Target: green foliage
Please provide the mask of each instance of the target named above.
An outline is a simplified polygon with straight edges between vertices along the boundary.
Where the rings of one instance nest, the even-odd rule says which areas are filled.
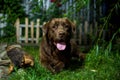
[[[23,7],[21,6],[22,0],[4,0],[4,5],[3,9],[4,9],[3,13],[6,14],[7,14],[7,22],[10,22],[8,23],[14,24],[15,20],[19,17],[21,18],[24,17],[25,14],[23,10]]]
[[[1,11],[1,13],[5,14],[3,15],[5,16],[1,18],[5,18],[7,19],[3,21],[7,23],[5,27],[3,28],[4,34],[2,37],[2,38],[6,38],[15,37],[15,29],[14,25],[17,18],[21,18],[25,17],[25,14],[23,10],[23,7],[21,6],[22,0],[4,0],[3,3],[4,1],[4,6],[2,7],[0,7]]]
[[[34,16],[30,19],[34,20],[38,18],[42,19],[41,20],[41,24],[42,23],[56,17],[62,17],[61,14],[61,10],[59,10],[59,7],[55,4],[57,3],[52,3],[48,9],[47,10],[45,6],[44,5],[43,7],[44,3],[42,3],[47,1],[39,0],[33,0],[32,3],[33,1],[32,6],[33,6],[31,10],[33,11],[31,12]],[[47,4],[47,3],[46,2],[46,4]]]
[[[60,0],[54,0],[57,2],[51,2],[51,4],[47,10],[45,6],[43,6],[43,3],[44,5],[43,0],[33,0],[32,7],[33,5],[32,10],[32,14],[35,15],[31,18],[34,20],[34,19],[39,18],[41,19],[41,23],[44,23],[42,22],[47,21],[53,18],[66,17],[71,18],[69,19],[73,19],[70,17],[73,15],[75,15],[75,13],[80,11],[81,7],[82,9],[87,3],[88,5],[88,1],[90,0],[76,0],[78,1],[74,0],[73,1],[71,5],[69,0],[64,0],[58,1]],[[63,7],[66,8],[67,3],[68,5],[68,9],[64,9],[61,7],[65,6]],[[37,3],[38,1],[38,5]]]
[[[15,29],[15,27],[11,25],[8,25],[2,29],[5,31],[6,31],[4,35],[4,37],[8,37],[9,35],[9,37],[14,36],[16,36]]]
[[[88,3],[89,5],[89,0],[73,0],[72,4],[70,5],[67,0],[63,0],[62,4],[65,5],[66,5],[67,2],[69,5],[68,10],[67,8],[67,12],[66,10],[65,13],[61,16],[65,17],[69,17],[68,18],[72,19],[72,17],[73,15],[77,15],[78,12],[80,12],[80,10],[86,6],[87,6]],[[73,19],[77,19],[78,16],[74,17]]]
[[[111,80],[118,80],[120,76],[120,71],[119,73],[120,67],[118,66],[120,66],[119,62],[120,58],[119,59],[120,55],[119,52],[117,50],[112,52],[113,51],[110,51],[108,50],[111,49],[112,45],[110,44],[112,43],[108,44],[108,47],[109,49],[106,49],[106,48],[102,46],[103,47],[97,46],[99,45],[94,46],[94,47],[91,51],[87,56],[86,61],[86,66],[84,66],[88,69],[92,69],[90,70],[92,71],[97,74],[93,74],[95,80],[97,79],[98,80],[103,80],[101,79],[109,80],[113,79]]]

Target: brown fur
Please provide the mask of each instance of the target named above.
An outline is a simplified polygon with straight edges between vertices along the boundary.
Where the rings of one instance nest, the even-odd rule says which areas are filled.
[[[77,57],[81,59],[82,60],[84,60],[85,57],[84,54],[80,53],[74,40],[71,39],[73,34],[75,30],[75,26],[74,23],[73,23],[69,20],[65,18],[55,18],[45,24],[43,27],[44,36],[43,36],[40,47],[40,60],[41,64],[53,73],[57,73],[61,71],[64,67],[68,66],[71,62],[69,61],[73,58],[71,57]],[[65,50],[58,50],[56,47],[56,43],[58,42],[63,42],[67,45],[66,46]]]
[[[19,47],[15,47],[14,45],[11,45],[6,47],[7,54],[11,61],[9,69],[9,73],[11,73],[14,69],[14,67],[20,68],[24,67],[33,66],[34,64],[34,60],[32,56]]]

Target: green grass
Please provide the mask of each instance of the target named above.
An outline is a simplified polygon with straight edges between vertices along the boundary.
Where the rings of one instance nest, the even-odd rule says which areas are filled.
[[[52,74],[47,70],[40,65],[39,62],[39,48],[37,47],[24,47],[25,50],[33,55],[35,59],[35,63],[34,67],[30,67],[26,69],[21,69],[17,71],[12,73],[9,77],[8,80],[119,80],[120,74],[120,59],[119,50],[111,51],[112,48],[110,47],[113,45],[108,45],[108,47],[101,47],[97,45],[87,54],[86,60],[84,64],[84,66],[74,65],[68,69],[66,69],[61,72],[57,74]],[[76,64],[78,64],[77,62]]]

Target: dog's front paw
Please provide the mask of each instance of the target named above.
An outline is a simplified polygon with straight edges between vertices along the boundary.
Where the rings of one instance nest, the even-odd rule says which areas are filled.
[[[61,71],[62,71],[62,70],[65,66],[66,65],[62,62],[57,63],[54,67],[53,67],[55,71],[53,72],[58,73]]]

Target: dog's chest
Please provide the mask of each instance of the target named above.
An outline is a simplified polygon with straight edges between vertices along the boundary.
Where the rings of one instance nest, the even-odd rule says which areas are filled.
[[[65,62],[71,59],[71,55],[70,51],[61,51],[55,50],[57,51],[53,51],[52,56],[54,59],[59,60]]]

